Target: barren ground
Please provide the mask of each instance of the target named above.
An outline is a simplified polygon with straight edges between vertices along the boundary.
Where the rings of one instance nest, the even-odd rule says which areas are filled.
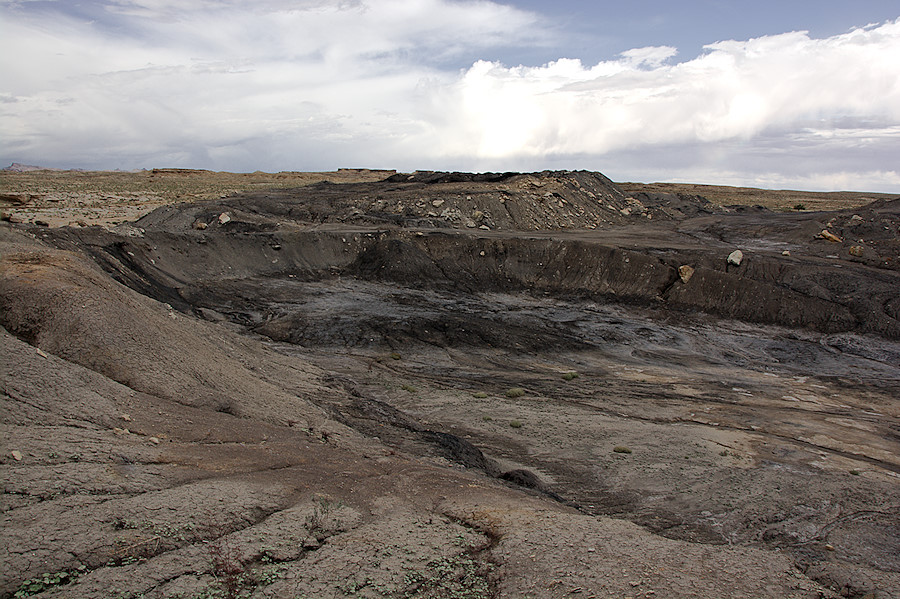
[[[11,221],[0,226],[0,318],[3,454],[1,597],[364,597],[373,598],[900,597],[900,201],[888,196],[811,194],[667,184],[614,184],[597,173],[455,174],[353,171],[239,175],[176,171],[141,173],[3,173],[0,185]]]

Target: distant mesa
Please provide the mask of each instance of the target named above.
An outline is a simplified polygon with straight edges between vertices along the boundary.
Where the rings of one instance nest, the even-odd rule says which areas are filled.
[[[44,167],[32,165],[28,165],[14,162],[11,165],[0,170],[4,171],[19,172],[26,172],[44,170],[58,170],[56,169],[48,169]]]
[[[62,169],[31,165],[13,162],[10,166],[0,169],[0,171],[13,172],[22,172],[45,171],[57,171],[61,172],[64,171],[83,172],[85,169]]]

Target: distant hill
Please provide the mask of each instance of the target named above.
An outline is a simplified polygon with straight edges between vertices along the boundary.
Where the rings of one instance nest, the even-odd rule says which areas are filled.
[[[41,166],[29,165],[18,163],[13,163],[9,166],[1,169],[3,171],[21,172],[25,172],[45,170],[59,170],[57,169],[47,169]]]

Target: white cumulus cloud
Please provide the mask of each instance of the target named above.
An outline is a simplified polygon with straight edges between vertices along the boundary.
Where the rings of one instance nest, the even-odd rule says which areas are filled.
[[[243,170],[311,169],[350,166],[492,170],[543,168],[593,168],[619,178],[664,179],[702,177],[708,182],[849,184],[887,189],[900,187],[896,161],[900,119],[900,19],[818,40],[803,31],[707,45],[700,56],[680,58],[675,47],[639,47],[592,66],[569,56],[541,66],[514,66],[476,57],[537,44],[560,43],[535,14],[487,0],[97,0],[81,3],[5,2],[0,9],[0,159],[66,166],[124,168],[165,165]]]
[[[575,60],[562,60],[539,67],[509,67],[495,63],[479,62],[451,84],[432,90],[446,121],[445,152],[452,154],[502,158],[515,155],[603,154],[638,145],[707,142],[752,138],[770,129],[815,136],[816,125],[831,132],[836,120],[859,123],[873,119],[900,126],[900,21],[821,40],[811,39],[803,31],[739,42],[721,42],[707,46],[704,55],[681,63],[666,64],[673,54],[669,48],[648,48],[626,52],[620,59],[588,67]],[[886,135],[882,126],[867,129],[874,138]]]

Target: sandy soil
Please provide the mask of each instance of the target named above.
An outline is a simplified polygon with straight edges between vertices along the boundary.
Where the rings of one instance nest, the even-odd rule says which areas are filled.
[[[0,596],[81,597],[534,597],[900,597],[900,336],[899,203],[889,201],[827,213],[730,208],[688,193],[620,187],[599,175],[580,173],[479,176],[420,173],[352,183],[257,189],[231,197],[194,198],[117,226],[59,228],[5,222],[0,229],[0,378],[2,382],[3,562]],[[54,205],[61,222],[98,212],[62,198]],[[740,265],[726,260],[740,248]]]

